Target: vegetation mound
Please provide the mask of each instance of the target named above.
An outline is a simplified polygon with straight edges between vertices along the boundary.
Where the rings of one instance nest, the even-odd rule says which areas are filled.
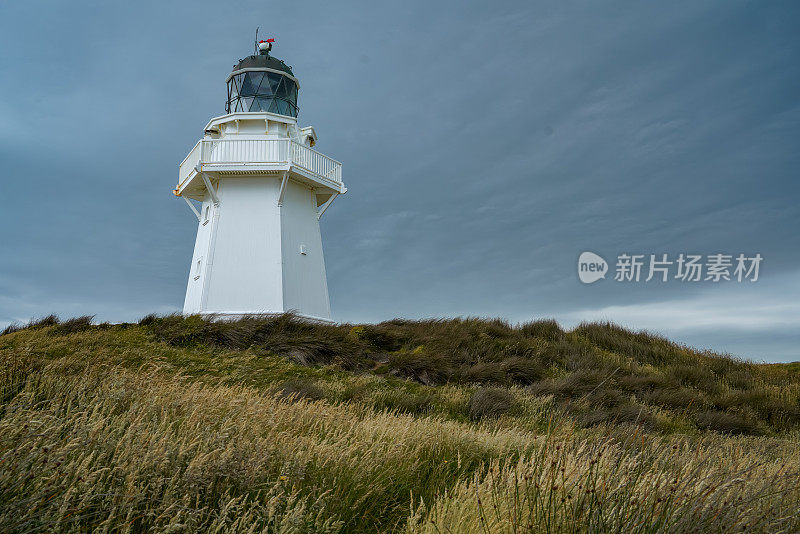
[[[694,427],[738,434],[766,434],[794,429],[800,425],[800,404],[798,400],[799,376],[778,366],[762,366],[707,352],[699,352],[645,332],[634,333],[609,323],[582,324],[571,332],[564,332],[554,320],[543,320],[515,326],[500,320],[462,319],[417,321],[395,320],[373,325],[322,325],[302,321],[290,315],[271,318],[250,318],[232,322],[211,321],[196,317],[147,317],[140,322],[157,339],[175,347],[208,347],[261,354],[279,354],[306,365],[331,365],[344,370],[392,375],[428,386],[459,385],[478,385],[490,388],[519,387],[536,396],[552,396],[559,408],[585,427],[610,422],[635,423],[666,432]],[[497,407],[485,413],[502,410],[513,403],[498,400]],[[420,389],[420,407],[429,392]]]
[[[463,319],[420,321],[395,320],[375,325],[319,325],[288,315],[220,323],[196,317],[148,316],[138,324],[94,325],[90,316],[63,321],[53,316],[6,329],[0,337],[0,532],[111,530],[115,531],[336,532],[599,532],[800,531],[800,375],[795,367],[756,364],[687,348],[650,334],[631,332],[610,324],[585,324],[567,333],[551,320],[515,326],[496,320]]]

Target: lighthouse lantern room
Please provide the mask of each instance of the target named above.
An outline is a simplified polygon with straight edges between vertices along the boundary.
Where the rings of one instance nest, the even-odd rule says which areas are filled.
[[[173,194],[184,198],[198,220],[198,228],[185,298],[184,313],[229,318],[292,311],[310,319],[330,321],[330,310],[319,220],[337,196],[346,192],[341,175],[341,163],[315,150],[317,135],[313,127],[297,128],[299,82],[288,65],[270,55],[274,39],[257,42],[258,52],[239,61],[227,78],[226,114],[212,119],[206,126],[203,136],[180,164],[178,182]]]

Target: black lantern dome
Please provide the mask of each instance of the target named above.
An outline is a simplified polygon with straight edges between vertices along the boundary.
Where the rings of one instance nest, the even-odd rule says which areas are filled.
[[[228,95],[226,106],[226,113],[245,112],[269,112],[297,118],[298,110],[297,103],[298,83],[292,72],[291,68],[282,61],[269,55],[270,47],[263,47],[259,42],[260,53],[240,60],[226,80]]]

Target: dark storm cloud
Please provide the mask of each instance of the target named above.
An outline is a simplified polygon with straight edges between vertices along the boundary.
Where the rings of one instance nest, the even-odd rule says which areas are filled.
[[[187,209],[170,194],[178,165],[211,117],[223,113],[224,79],[232,64],[250,51],[254,25],[278,39],[274,54],[287,60],[300,79],[300,123],[316,126],[320,149],[343,162],[348,193],[325,213],[323,234],[333,312],[338,320],[378,320],[398,316],[483,315],[520,320],[551,315],[571,324],[585,317],[603,317],[657,330],[698,345],[764,358],[792,359],[800,318],[786,303],[799,299],[800,221],[797,141],[800,136],[799,8],[793,3],[449,3],[181,3],[2,5],[0,160],[4,163],[3,243],[0,258],[0,323],[56,311],[64,315],[96,313],[104,320],[129,320],[153,311],[177,310],[181,306],[195,229]],[[763,279],[751,287],[677,284],[579,284],[574,263],[582,250],[594,250],[612,261],[618,253],[761,253],[765,258]],[[701,309],[720,321],[693,329],[674,317]],[[727,334],[742,316],[758,327],[749,338]]]

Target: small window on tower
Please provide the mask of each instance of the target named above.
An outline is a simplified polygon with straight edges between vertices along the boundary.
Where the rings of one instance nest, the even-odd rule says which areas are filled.
[[[200,276],[202,261],[202,257],[197,260],[195,264],[194,275],[194,280],[199,280]]]
[[[204,219],[203,223],[204,225],[208,223],[210,219],[210,206],[207,205],[205,208],[204,213]]]

